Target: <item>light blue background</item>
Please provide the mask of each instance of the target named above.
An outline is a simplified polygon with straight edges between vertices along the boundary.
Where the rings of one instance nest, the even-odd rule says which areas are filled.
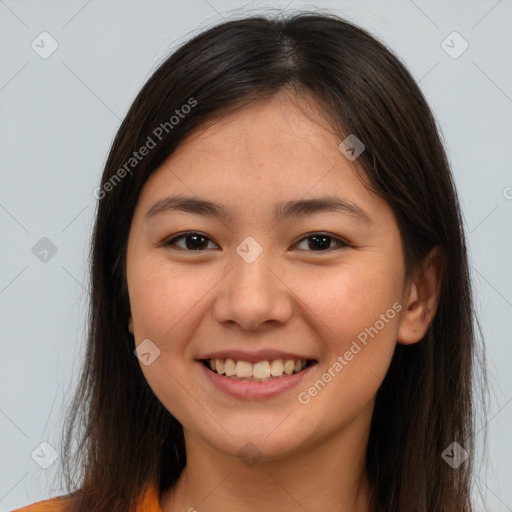
[[[510,440],[512,405],[511,339],[509,321],[512,316],[512,240],[512,173],[510,153],[512,138],[512,1],[448,1],[404,0],[289,2],[239,2],[223,0],[134,1],[30,1],[0,0],[0,129],[1,159],[0,218],[2,233],[0,288],[1,335],[0,410],[0,512],[5,511],[62,493],[50,485],[59,466],[57,462],[44,471],[30,456],[43,440],[58,447],[63,401],[69,399],[81,361],[84,340],[89,240],[96,200],[93,196],[113,137],[133,98],[153,70],[176,45],[240,8],[255,13],[265,5],[290,9],[313,7],[327,8],[364,27],[388,44],[403,60],[423,90],[440,124],[460,195],[466,223],[477,303],[487,343],[492,398],[488,415],[479,421],[477,429],[487,422],[489,442],[488,467],[477,464],[475,474],[478,509],[497,512],[512,511],[512,444]],[[30,47],[33,40],[45,30],[59,43],[57,51],[44,60]],[[469,48],[455,60],[440,47],[443,40],[455,30],[469,43]],[[59,251],[44,264],[32,252],[32,248],[42,237],[48,237]],[[484,435],[476,436],[480,449]]]

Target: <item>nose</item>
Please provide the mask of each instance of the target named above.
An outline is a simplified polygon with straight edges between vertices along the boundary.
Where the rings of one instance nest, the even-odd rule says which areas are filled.
[[[275,264],[266,256],[264,251],[262,255],[250,264],[236,253],[233,258],[233,266],[224,279],[219,284],[217,296],[213,306],[214,316],[219,323],[235,323],[245,330],[256,330],[265,324],[284,324],[290,319],[293,309],[293,295]]]

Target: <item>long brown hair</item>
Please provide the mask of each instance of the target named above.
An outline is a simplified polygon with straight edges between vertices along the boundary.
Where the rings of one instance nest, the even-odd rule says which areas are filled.
[[[130,312],[125,271],[127,239],[135,206],[145,181],[198,125],[226,115],[288,87],[301,97],[315,99],[324,116],[342,140],[353,132],[367,147],[358,159],[367,184],[391,205],[401,230],[408,277],[432,247],[439,246],[444,257],[445,269],[438,311],[424,339],[411,346],[397,345],[389,370],[377,394],[366,459],[367,470],[380,512],[471,512],[471,475],[473,464],[473,383],[476,342],[475,319],[463,225],[455,187],[436,122],[419,87],[399,59],[371,34],[331,13],[305,12],[273,16],[254,16],[227,21],[205,30],[177,49],[154,72],[135,99],[114,139],[97,193],[98,203],[91,253],[91,290],[87,346],[80,382],[73,399],[65,427],[62,459],[70,512],[127,512],[148,485],[164,490],[176,482],[187,461],[182,428],[179,422],[163,407],[146,382],[134,353],[134,340],[126,328]],[[455,441],[467,451],[469,459],[455,470],[443,460],[442,452]],[[149,145],[149,138],[156,143],[143,158],[127,165],[135,150]],[[194,103],[176,122],[170,120],[178,108]]]

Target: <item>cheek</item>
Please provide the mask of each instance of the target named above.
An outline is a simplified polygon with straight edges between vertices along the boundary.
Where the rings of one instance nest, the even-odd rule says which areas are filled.
[[[296,283],[302,283],[298,294],[308,307],[321,322],[326,333],[343,343],[349,338],[355,337],[366,328],[374,325],[381,315],[385,313],[400,297],[400,280],[396,270],[385,265],[376,265],[369,260],[367,264],[341,266],[331,272],[326,272],[325,269],[309,273],[307,281],[303,278],[298,278]]]
[[[194,308],[208,292],[212,285],[210,281],[213,277],[187,269],[182,269],[166,261],[158,260],[147,264],[134,266],[129,283],[130,304],[136,330],[139,336],[151,338],[162,341],[169,336],[169,332],[179,323],[181,333],[189,317],[192,317]]]
[[[160,350],[159,356],[148,366],[141,364],[141,369],[149,385],[162,404],[183,423],[191,422],[190,403],[191,395],[196,396],[192,383],[186,386],[187,392],[183,392],[184,384],[188,382],[191,363],[188,350],[188,341],[193,335],[205,313],[201,308],[201,299],[206,298],[214,283],[214,276],[179,267],[175,265],[170,265],[168,261],[159,258],[152,261],[135,261],[128,279],[131,310],[134,320],[136,342],[140,343],[145,339],[150,339]]]
[[[327,356],[320,362],[322,374],[318,378],[328,383],[325,388],[315,383],[301,395],[303,400],[310,400],[311,414],[325,417],[324,409],[329,406],[330,416],[328,428],[337,429],[341,423],[360,413],[363,407],[374,397],[386,374],[395,349],[399,320],[401,282],[400,268],[368,261],[365,265],[340,267],[327,278],[321,278],[320,272],[311,282],[311,287],[303,286],[301,290],[303,299],[313,314],[309,317],[316,319],[315,334]]]

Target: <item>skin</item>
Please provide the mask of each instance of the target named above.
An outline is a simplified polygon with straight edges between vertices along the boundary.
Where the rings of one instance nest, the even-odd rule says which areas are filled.
[[[198,129],[151,175],[140,194],[128,238],[127,277],[131,309],[130,324],[137,345],[149,338],[160,350],[160,356],[142,370],[156,396],[184,427],[188,463],[176,486],[163,492],[160,501],[164,512],[193,510],[215,512],[270,510],[291,511],[368,511],[371,499],[364,461],[375,396],[389,366],[396,343],[411,344],[422,339],[436,309],[442,271],[440,253],[436,247],[418,270],[415,282],[405,279],[402,245],[398,224],[389,205],[362,183],[355,173],[353,166],[338,149],[341,140],[314,111],[291,94],[282,92]],[[299,387],[265,400],[241,400],[224,394],[209,383],[195,359],[211,351],[229,349],[254,351],[271,348],[307,355],[318,364]],[[372,221],[367,223],[347,212],[319,212],[275,222],[271,212],[275,202],[329,195],[347,198],[365,211]],[[298,402],[297,393],[308,390],[365,329],[373,325],[395,302],[403,307],[307,405]],[[229,221],[181,211],[167,211],[144,221],[145,214],[157,200],[175,194],[198,197],[221,203],[232,215]],[[247,263],[235,250],[248,235],[254,238],[264,251],[253,263]],[[162,243],[187,231],[196,231],[208,238],[200,251],[187,250],[183,237],[167,247]],[[249,441],[258,448],[259,458],[252,467],[243,464],[237,454]],[[307,243],[312,232],[333,236],[328,249],[318,250]],[[335,239],[346,240],[350,245],[338,246]]]

